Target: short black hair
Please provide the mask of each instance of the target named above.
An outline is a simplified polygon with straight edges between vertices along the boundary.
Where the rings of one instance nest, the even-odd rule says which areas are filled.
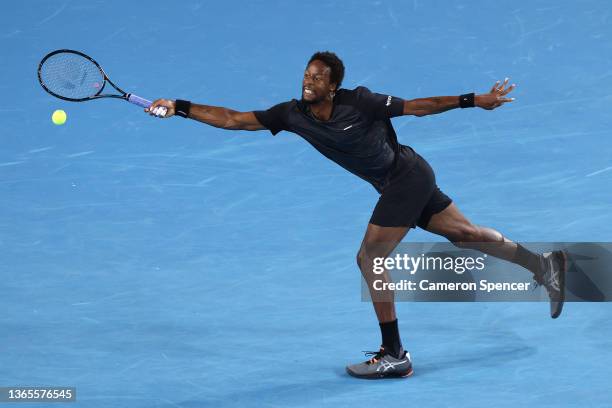
[[[318,60],[322,62],[326,65],[331,69],[330,82],[337,84],[336,89],[340,88],[342,81],[344,77],[344,73],[345,69],[342,61],[335,53],[327,51],[319,51],[312,55],[308,63],[309,66],[314,60]]]

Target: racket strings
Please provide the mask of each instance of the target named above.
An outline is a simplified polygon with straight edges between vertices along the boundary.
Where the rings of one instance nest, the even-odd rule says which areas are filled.
[[[40,69],[40,76],[42,83],[46,86],[48,90],[64,98],[77,99],[81,99],[93,96],[100,92],[104,84],[104,77],[101,71],[96,64],[84,57],[77,54],[63,52],[51,56],[44,62]]]

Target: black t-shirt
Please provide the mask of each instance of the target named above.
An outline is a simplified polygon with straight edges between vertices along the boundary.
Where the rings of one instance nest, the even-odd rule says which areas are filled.
[[[372,184],[377,191],[381,192],[391,171],[399,158],[400,146],[391,123],[390,118],[402,115],[403,109],[403,99],[375,93],[364,87],[358,87],[353,90],[341,89],[337,91],[333,101],[333,110],[329,121],[318,121],[310,112],[309,105],[295,99],[276,105],[265,111],[255,111],[254,113],[259,122],[275,135],[283,129],[300,135],[321,153],[344,168]],[[402,160],[415,161],[414,152],[407,148],[407,153],[402,155]]]

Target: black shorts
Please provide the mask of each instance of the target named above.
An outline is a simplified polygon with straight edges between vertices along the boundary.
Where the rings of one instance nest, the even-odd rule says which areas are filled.
[[[433,215],[442,211],[450,205],[452,200],[437,187],[434,172],[426,160],[416,153],[410,152],[406,146],[402,146],[399,160],[381,194],[369,222],[375,225],[386,227],[407,227],[414,228],[418,226],[425,229]],[[406,157],[415,154],[416,162]]]

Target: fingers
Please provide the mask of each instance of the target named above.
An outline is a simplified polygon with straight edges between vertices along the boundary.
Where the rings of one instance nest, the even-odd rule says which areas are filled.
[[[145,109],[145,112],[149,113],[152,116],[163,118],[165,117],[167,112],[167,108],[163,106],[155,106],[151,105],[148,109]]]
[[[158,99],[153,102],[150,107],[145,109],[145,112],[148,113],[152,116],[160,118],[164,118],[166,115],[168,109],[165,105],[169,102],[164,99]]]
[[[156,117],[160,117],[161,118],[165,117],[165,116],[167,112],[167,108],[162,106],[157,106],[151,110],[151,114]]]
[[[507,94],[512,91],[512,90],[516,88],[516,84],[512,84],[511,86],[506,89],[506,90],[501,93],[502,96]]]
[[[490,93],[498,93],[503,91],[509,80],[509,78],[505,78],[504,82],[500,85],[500,81],[496,81],[491,90]]]
[[[499,92],[503,92],[508,83],[509,79],[507,76],[501,86],[496,90]]]
[[[145,112],[149,113],[150,111],[164,103],[164,99],[156,99],[147,109],[146,107]]]
[[[500,82],[501,81],[496,81],[492,88],[491,87],[490,93],[492,93],[496,92],[498,86]]]
[[[496,82],[491,89],[490,93],[497,93],[502,96],[507,94],[513,90],[516,86],[516,84],[511,84],[513,85],[508,86],[509,80],[509,78],[505,78],[504,82],[500,85],[500,81]]]
[[[505,78],[505,80],[500,86],[500,82],[502,81],[496,81],[492,88],[491,87],[490,93],[493,93],[500,92],[507,83],[509,79],[510,78]]]
[[[493,104],[486,107],[484,107],[484,109],[491,110],[495,109],[501,106],[505,103],[507,102],[511,102],[515,101],[515,98],[506,98],[498,97],[496,101]]]

